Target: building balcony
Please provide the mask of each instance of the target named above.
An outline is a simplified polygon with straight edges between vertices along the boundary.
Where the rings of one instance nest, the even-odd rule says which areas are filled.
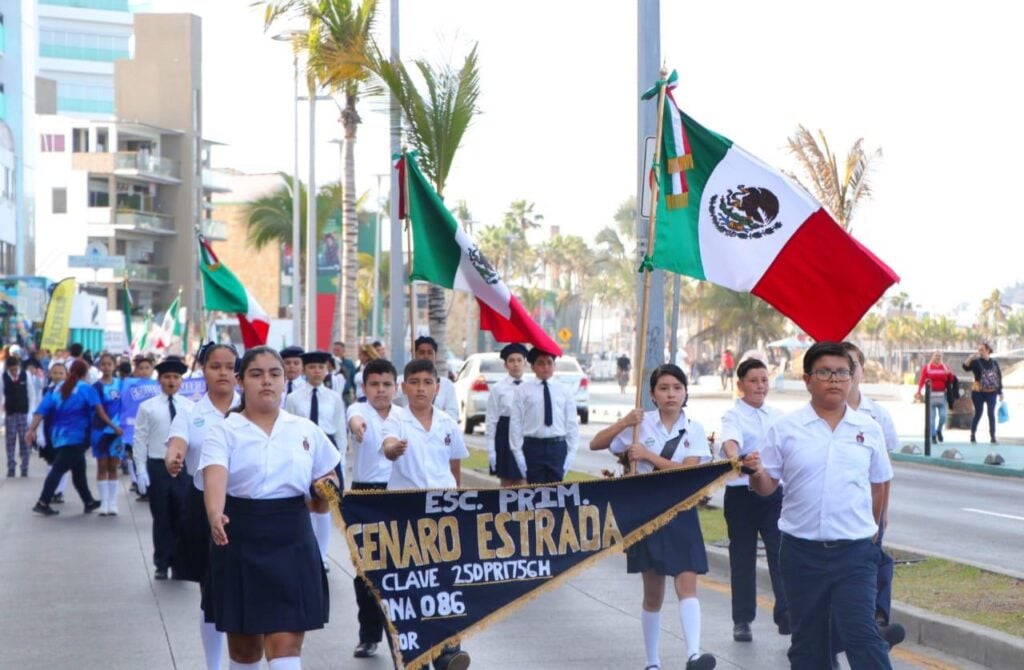
[[[223,171],[210,168],[203,168],[202,173],[202,185],[204,190],[217,193],[226,193],[231,191],[230,182],[230,174]]]
[[[221,241],[227,240],[227,231],[228,225],[226,221],[208,220],[204,220],[202,227],[203,235],[210,240]]]
[[[133,178],[165,184],[180,184],[180,165],[178,161],[154,155],[144,152],[117,152],[113,157],[113,173],[118,176]]]
[[[119,209],[115,214],[114,226],[118,229],[125,229],[134,232],[155,233],[163,235],[175,235],[174,218],[164,214],[127,209]]]
[[[115,269],[113,272],[115,282],[121,282],[126,278],[131,282],[140,282],[164,284],[169,283],[169,268],[165,267],[149,266],[132,264],[122,269]]]

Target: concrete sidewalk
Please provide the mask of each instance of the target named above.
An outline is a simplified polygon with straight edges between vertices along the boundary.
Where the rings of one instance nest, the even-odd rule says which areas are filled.
[[[30,478],[0,479],[0,667],[28,670],[61,668],[119,670],[203,669],[204,665],[197,627],[199,592],[193,583],[152,580],[150,520],[148,505],[136,502],[123,477],[118,517],[83,516],[81,502],[70,486],[59,516],[46,519],[30,512],[42,484],[43,462],[36,460]],[[465,642],[473,657],[473,668],[486,670],[643,668],[645,664],[639,623],[640,577],[626,574],[624,556],[615,555]],[[732,642],[727,578],[711,575],[701,580],[704,648],[718,656],[718,668],[759,670],[788,667],[785,654],[789,639],[779,636],[771,625],[770,601],[762,599],[752,645]],[[350,655],[358,639],[350,562],[340,531],[331,539],[331,624],[307,636],[303,657],[304,667],[316,670],[342,668],[381,670],[393,667],[384,647],[376,659],[356,660]],[[894,667],[944,669],[982,667],[920,647],[900,645],[893,653]],[[684,645],[670,588],[663,613],[662,668],[684,668]],[[90,458],[90,482],[95,495],[94,462]]]

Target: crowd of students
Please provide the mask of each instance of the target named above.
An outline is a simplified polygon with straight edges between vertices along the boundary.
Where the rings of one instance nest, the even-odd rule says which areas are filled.
[[[200,584],[198,623],[208,668],[219,668],[226,645],[231,669],[257,668],[265,657],[273,670],[299,669],[304,632],[324,627],[330,614],[327,552],[331,529],[327,488],[344,489],[348,451],[352,451],[352,490],[445,488],[461,485],[461,460],[467,457],[452,383],[436,373],[437,343],[428,336],[416,339],[414,357],[400,375],[379,347],[362,347],[359,368],[346,359],[340,342],[329,352],[257,347],[240,356],[231,345],[212,343],[201,348],[191,369],[179,357],[135,358],[130,365],[104,353],[94,371],[82,355],[49,363],[47,383],[25,404],[17,404],[24,373],[16,356],[6,359],[5,398],[8,425],[25,444],[37,444],[51,466],[33,512],[52,517],[62,481],[68,472],[86,511],[117,516],[117,469],[125,461],[133,465],[135,486],[148,500],[153,518],[154,578],[191,580]],[[902,628],[888,621],[892,562],[881,548],[892,469],[886,452],[895,448],[891,420],[882,408],[859,393],[864,356],[851,344],[819,343],[804,355],[804,372],[811,403],[786,417],[766,403],[769,387],[766,365],[753,358],[740,363],[734,374],[741,396],[721,420],[724,456],[741,459],[748,477],[729,482],[724,511],[729,530],[734,640],[749,643],[755,611],[757,538],[765,543],[775,597],[774,619],[780,634],[793,636],[789,655],[793,668],[831,667],[844,649],[853,669],[888,667],[888,649],[902,640]],[[562,482],[581,442],[572,392],[553,378],[555,354],[511,343],[500,352],[509,376],[491,387],[484,432],[492,471],[505,486]],[[666,576],[673,578],[689,670],[711,670],[716,658],[701,650],[701,614],[696,577],[709,569],[697,511],[691,509],[628,550],[627,571],[642,574],[641,624],[647,670],[660,670],[659,642]],[[588,444],[592,450],[608,449],[642,473],[693,465],[710,457],[705,430],[687,411],[688,379],[681,368],[669,364],[658,367],[648,380],[655,411],[635,410],[598,433]],[[354,657],[374,657],[385,636],[383,613],[362,579],[355,577],[359,638]],[[123,444],[118,379],[127,375],[158,380],[160,393],[139,405],[131,445]],[[437,670],[466,670],[470,655],[456,643],[433,662]],[[207,393],[196,403],[180,395],[182,379],[190,373],[204,377]],[[93,498],[86,479],[85,455],[90,448],[96,458],[100,499]],[[9,477],[17,469],[9,446]]]

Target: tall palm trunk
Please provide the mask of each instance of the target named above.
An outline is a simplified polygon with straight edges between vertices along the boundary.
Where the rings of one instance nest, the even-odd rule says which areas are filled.
[[[355,346],[357,339],[359,309],[358,304],[358,219],[356,209],[355,166],[354,149],[358,125],[362,121],[356,109],[356,96],[349,94],[340,119],[344,129],[344,143],[343,182],[343,238],[342,269],[337,312],[340,318],[335,320],[335,329],[340,325],[340,332],[334,336],[335,341],[340,338],[350,347]]]

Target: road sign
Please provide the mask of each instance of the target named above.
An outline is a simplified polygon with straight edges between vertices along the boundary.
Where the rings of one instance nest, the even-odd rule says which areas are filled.
[[[124,256],[94,255],[70,255],[68,258],[68,266],[74,268],[85,268],[98,269],[102,268],[121,269],[125,268],[126,260]]]
[[[567,327],[563,327],[558,331],[557,335],[560,340],[564,343],[568,343],[571,339],[573,334]]]

